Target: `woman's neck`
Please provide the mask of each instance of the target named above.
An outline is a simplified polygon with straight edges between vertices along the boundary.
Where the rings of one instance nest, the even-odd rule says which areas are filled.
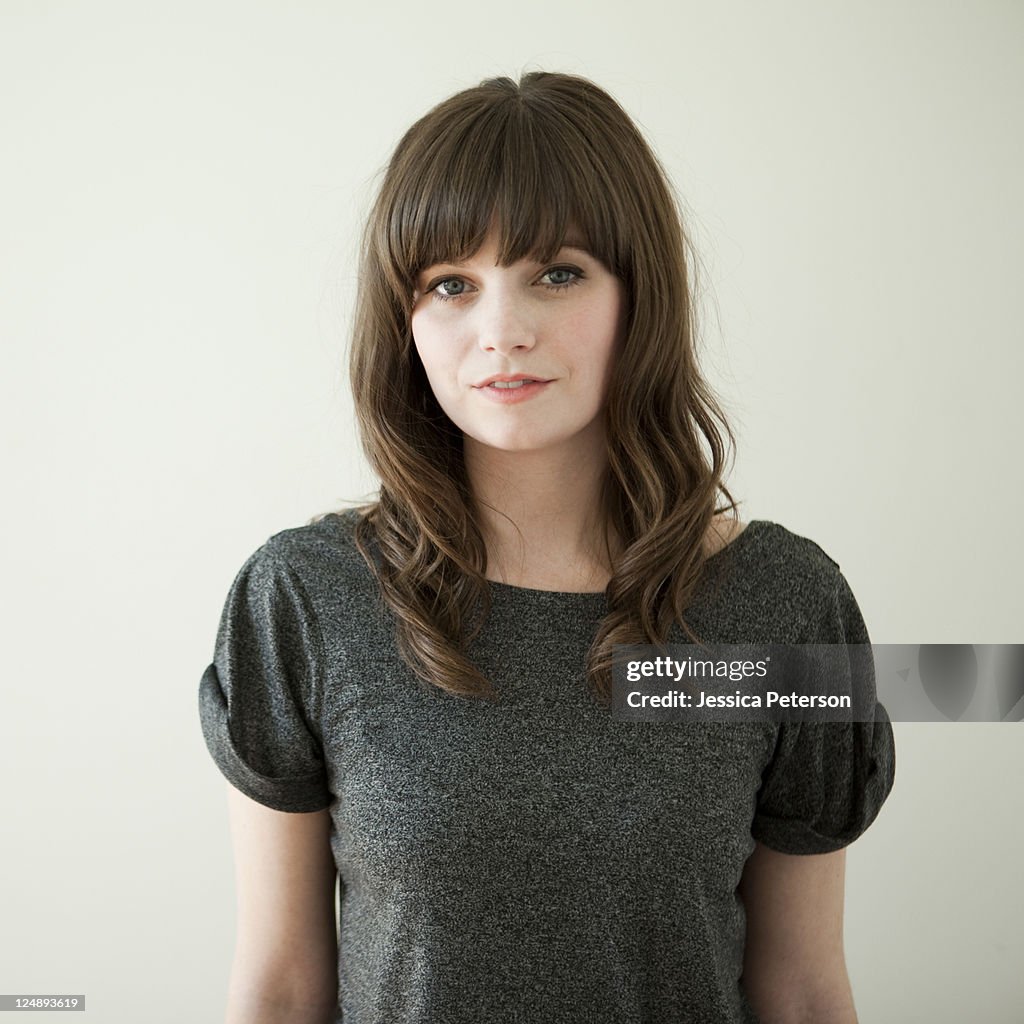
[[[578,447],[528,452],[509,452],[476,445],[467,440],[465,451],[467,471],[488,553],[487,578],[520,586],[571,591],[603,589],[612,573],[604,535],[602,484],[608,467],[602,446],[600,451],[581,452]],[[612,558],[617,553],[612,533]]]

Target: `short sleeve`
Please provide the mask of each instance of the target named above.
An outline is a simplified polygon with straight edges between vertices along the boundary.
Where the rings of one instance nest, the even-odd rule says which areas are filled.
[[[212,663],[204,670],[199,689],[199,714],[206,745],[218,768],[232,785],[256,801],[279,811],[308,812],[326,808],[331,803],[318,722],[323,673],[322,640],[313,610],[300,579],[270,540],[248,558],[232,583],[221,615]]]
[[[833,852],[855,841],[874,821],[893,786],[895,775],[895,747],[892,726],[885,708],[876,699],[874,721],[832,722],[781,722],[774,754],[764,771],[751,831],[754,838],[781,853],[814,854]],[[861,612],[845,578],[839,572],[833,595],[824,608],[819,627],[806,642],[818,644],[870,644],[870,639]],[[873,667],[866,667],[868,681],[874,686]]]

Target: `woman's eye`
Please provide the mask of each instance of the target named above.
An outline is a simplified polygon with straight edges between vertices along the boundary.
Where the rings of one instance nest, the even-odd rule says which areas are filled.
[[[545,276],[554,275],[570,275],[570,279],[565,281],[565,279],[553,281],[552,283],[557,286],[563,286],[572,283],[572,279],[571,277],[575,272],[569,268],[563,267],[554,268],[546,273]]]
[[[457,297],[462,293],[457,291],[453,295],[446,291],[438,291],[444,286],[451,284],[459,285],[464,287],[465,282],[458,278],[448,278],[439,281],[434,290],[438,298],[445,299],[449,299]]]
[[[584,275],[579,269],[572,267],[552,267],[544,273],[540,279],[546,289],[551,292],[561,291],[580,282]],[[449,277],[440,280],[429,290],[438,301],[451,301],[459,299],[466,294],[466,282],[458,277]],[[548,282],[544,282],[544,278],[554,278]]]

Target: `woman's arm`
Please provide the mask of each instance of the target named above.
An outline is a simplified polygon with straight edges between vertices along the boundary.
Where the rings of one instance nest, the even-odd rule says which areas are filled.
[[[747,913],[747,934],[742,982],[747,998],[763,1024],[858,1024],[846,968],[843,944],[843,916],[845,873],[845,849],[821,855],[791,855],[779,853],[758,842],[744,869],[738,890]]]
[[[336,870],[330,847],[330,816],[328,810],[306,813],[279,812],[256,802],[228,784],[228,802],[236,871],[237,915],[236,947],[229,986],[226,1024],[331,1024],[335,1020],[337,995],[337,939],[335,905]]]

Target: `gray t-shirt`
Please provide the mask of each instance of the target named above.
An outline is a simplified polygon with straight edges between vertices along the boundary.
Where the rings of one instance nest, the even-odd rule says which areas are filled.
[[[461,698],[419,683],[397,653],[391,610],[379,599],[374,578],[352,541],[352,509],[272,536],[246,560],[230,589],[199,695],[200,721],[210,753],[227,780],[254,800],[284,812],[331,811],[331,847],[340,877],[339,1020],[349,1024],[528,1022],[756,1024],[740,983],[746,921],[736,887],[756,839],[783,853],[832,852],[854,841],[873,821],[894,783],[893,729],[880,703],[873,723],[714,723],[614,722],[587,690],[583,658],[606,606],[604,593],[551,593],[492,582],[493,612],[468,653],[500,690],[500,704]],[[711,643],[869,643],[866,626],[840,567],[817,544],[770,521],[754,519],[732,543],[714,555],[687,618],[700,637]],[[688,642],[677,624],[667,641]]]

